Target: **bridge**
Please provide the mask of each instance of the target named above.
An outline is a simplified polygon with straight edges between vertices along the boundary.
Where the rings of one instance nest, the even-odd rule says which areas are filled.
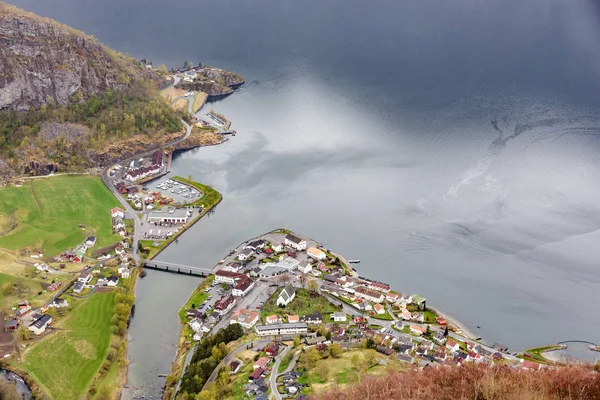
[[[203,268],[192,266],[174,263],[151,260],[145,261],[145,268],[153,269],[162,271],[182,274],[193,275],[204,277],[214,273],[212,269]]]

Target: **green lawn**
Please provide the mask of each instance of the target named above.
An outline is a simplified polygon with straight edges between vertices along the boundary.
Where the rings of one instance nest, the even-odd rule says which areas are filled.
[[[52,292],[43,292],[40,296],[38,293],[43,290],[41,283],[42,282],[37,280],[0,273],[0,310],[9,308],[16,305],[20,301],[25,300],[29,300],[33,307],[37,307],[41,306],[51,298],[53,294]],[[62,276],[52,277],[53,278],[62,281],[66,281],[66,277]],[[11,290],[6,289],[6,285],[12,285]]]
[[[261,313],[263,317],[273,314],[281,316],[289,314],[294,315],[301,315],[311,314],[315,312],[320,312],[323,316],[324,322],[331,313],[338,311],[337,307],[332,304],[327,298],[321,295],[311,298],[309,289],[296,288],[296,293],[295,297],[290,304],[283,308],[277,306],[276,301],[280,293],[283,288],[280,288],[273,294],[265,304]]]
[[[198,287],[194,290],[186,302],[179,311],[178,313],[181,324],[187,324],[186,311],[191,308],[200,306],[208,297],[208,294],[203,291],[215,280],[215,275],[211,275],[200,283]]]
[[[56,332],[34,345],[23,356],[23,366],[40,385],[47,391],[51,398],[58,399],[80,399],[86,392],[88,387],[104,360],[112,336],[111,319],[114,313],[115,297],[115,292],[96,293],[87,299],[76,303],[67,318],[61,326],[64,330]]]
[[[0,217],[16,219],[18,226],[9,234],[0,238],[0,247],[15,250],[27,247],[38,247],[43,249],[45,256],[56,255],[66,248],[74,246],[82,242],[88,234],[94,234],[97,238],[96,248],[100,248],[119,240],[119,236],[112,234],[112,223],[109,210],[119,205],[118,201],[104,185],[99,176],[61,176],[28,180],[20,187],[5,187],[0,189]],[[79,228],[79,224],[86,225],[86,230]]]

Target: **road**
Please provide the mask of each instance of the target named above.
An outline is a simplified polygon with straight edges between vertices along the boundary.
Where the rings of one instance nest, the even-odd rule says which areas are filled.
[[[139,263],[140,259],[137,253],[142,230],[141,226],[143,223],[141,219],[138,215],[138,211],[134,209],[118,191],[110,180],[109,173],[110,169],[117,163],[122,163],[123,159],[122,161],[113,163],[104,169],[101,176],[104,183],[119,201],[124,209],[132,215],[134,222],[134,229],[132,247],[132,257],[136,263]],[[192,127],[184,121],[180,120],[186,129],[185,135],[171,142],[165,144],[161,147],[173,146],[178,144],[187,139],[191,135]],[[139,158],[151,154],[160,148],[160,146],[149,151],[143,152],[128,158]]]
[[[269,385],[271,390],[271,394],[275,397],[276,400],[282,400],[282,396],[277,389],[277,384],[276,380],[278,375],[277,371],[281,362],[285,356],[292,348],[287,346],[277,357],[269,378]]]
[[[237,357],[237,355],[247,349],[248,343],[244,343],[229,353],[219,364],[212,373],[208,379],[205,384],[206,385],[213,382],[216,378],[219,369],[230,363],[233,359]],[[272,341],[268,339],[264,339],[251,343],[253,343],[253,348],[262,348]]]

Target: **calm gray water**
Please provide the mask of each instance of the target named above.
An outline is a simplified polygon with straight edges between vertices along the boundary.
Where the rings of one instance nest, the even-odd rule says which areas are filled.
[[[402,292],[417,292],[491,342],[500,341],[515,350],[574,338],[600,342],[599,284],[600,196],[600,47],[599,11],[592,0],[422,1],[418,2],[338,0],[262,1],[69,0],[22,0],[13,2],[86,31],[118,50],[173,66],[189,59],[241,72],[248,81],[237,93],[211,106],[230,117],[239,134],[223,146],[190,151],[175,158],[174,172],[215,186],[226,198],[213,215],[199,223],[160,258],[182,263],[213,265],[233,246],[249,237],[282,225],[310,236],[351,258],[361,258],[360,273],[386,281]],[[155,308],[153,313],[174,312],[175,306]],[[161,278],[158,291],[172,276]],[[139,297],[138,310],[146,307]]]

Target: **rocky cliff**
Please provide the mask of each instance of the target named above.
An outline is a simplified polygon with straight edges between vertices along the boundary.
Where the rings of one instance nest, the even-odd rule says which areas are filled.
[[[109,89],[122,89],[137,77],[159,80],[160,76],[155,72],[138,67],[134,61],[107,48],[99,43],[92,37],[49,19],[38,16],[0,2],[0,109],[17,110],[26,110],[39,107],[50,102],[62,105],[80,101]]]

